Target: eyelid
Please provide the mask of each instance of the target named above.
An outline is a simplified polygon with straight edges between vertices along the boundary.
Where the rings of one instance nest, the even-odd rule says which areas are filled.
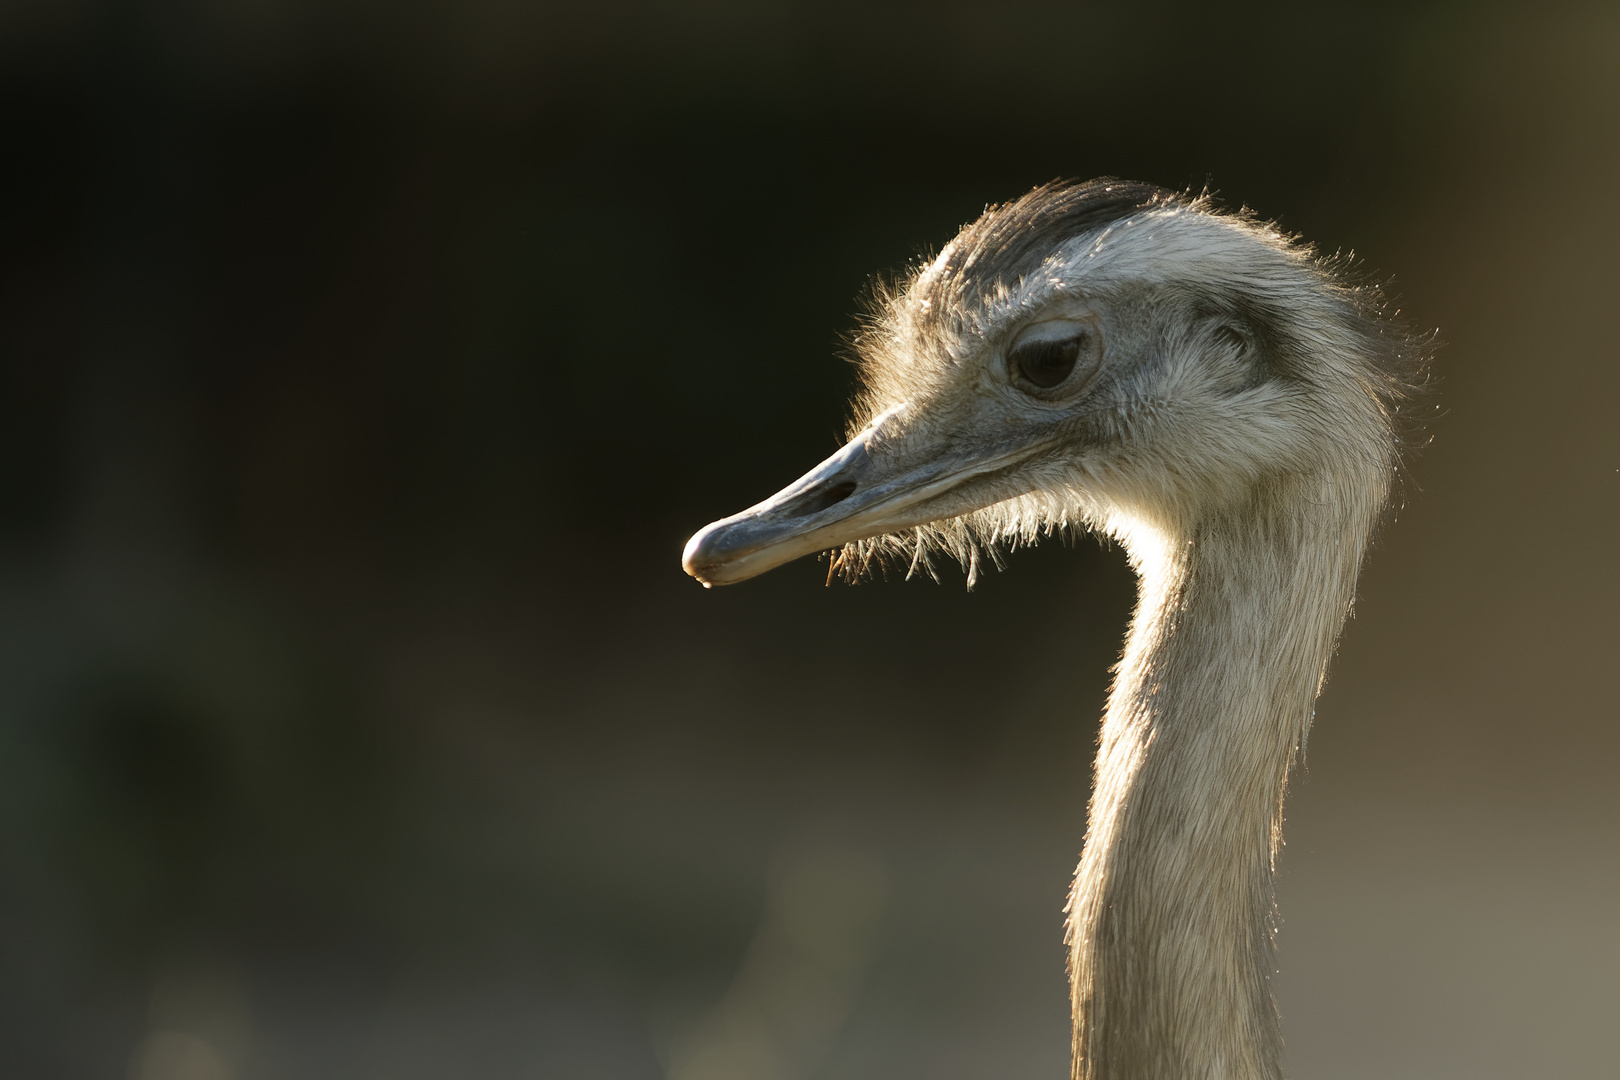
[[[1019,331],[1008,346],[1009,353],[1026,344],[1039,341],[1067,340],[1092,333],[1094,329],[1089,321],[1078,319],[1051,319],[1029,325]]]

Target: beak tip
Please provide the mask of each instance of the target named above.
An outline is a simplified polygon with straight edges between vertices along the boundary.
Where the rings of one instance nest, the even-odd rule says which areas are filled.
[[[774,561],[759,566],[754,551],[745,543],[740,544],[736,531],[737,517],[712,523],[692,536],[683,551],[681,568],[706,588],[731,584],[748,579],[778,564]]]
[[[682,556],[682,569],[706,588],[712,588],[715,566],[711,554],[705,550],[705,543],[715,531],[715,525],[711,524],[693,535],[686,544]]]

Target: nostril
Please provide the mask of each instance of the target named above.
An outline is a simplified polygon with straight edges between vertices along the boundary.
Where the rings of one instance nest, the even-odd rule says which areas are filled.
[[[783,515],[792,519],[817,513],[850,497],[857,490],[857,483],[851,479],[812,489],[782,508]]]

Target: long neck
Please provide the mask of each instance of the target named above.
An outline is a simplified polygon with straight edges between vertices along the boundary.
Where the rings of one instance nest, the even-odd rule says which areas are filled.
[[[1274,859],[1280,839],[1282,803],[1290,764],[1305,739],[1322,676],[1347,610],[1371,518],[1369,510],[1324,506],[1319,498],[1296,501],[1288,512],[1251,512],[1204,524],[1189,536],[1139,533],[1132,552],[1141,576],[1139,602],[1102,729],[1087,839],[1070,902],[1071,975],[1074,1010],[1074,1076],[1079,1080],[1273,1080],[1281,1076],[1278,1016],[1271,992]]]

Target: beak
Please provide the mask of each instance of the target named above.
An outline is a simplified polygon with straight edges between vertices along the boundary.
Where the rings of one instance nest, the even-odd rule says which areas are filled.
[[[905,452],[904,436],[889,441],[883,438],[906,408],[903,404],[883,414],[835,454],[772,497],[740,513],[710,524],[692,537],[684,549],[683,568],[707,587],[743,581],[802,556],[875,536],[897,532],[980,508],[1007,495],[976,502],[941,498],[970,480],[1011,467],[1028,457],[1032,448],[992,455],[951,454],[916,461],[916,455]]]

